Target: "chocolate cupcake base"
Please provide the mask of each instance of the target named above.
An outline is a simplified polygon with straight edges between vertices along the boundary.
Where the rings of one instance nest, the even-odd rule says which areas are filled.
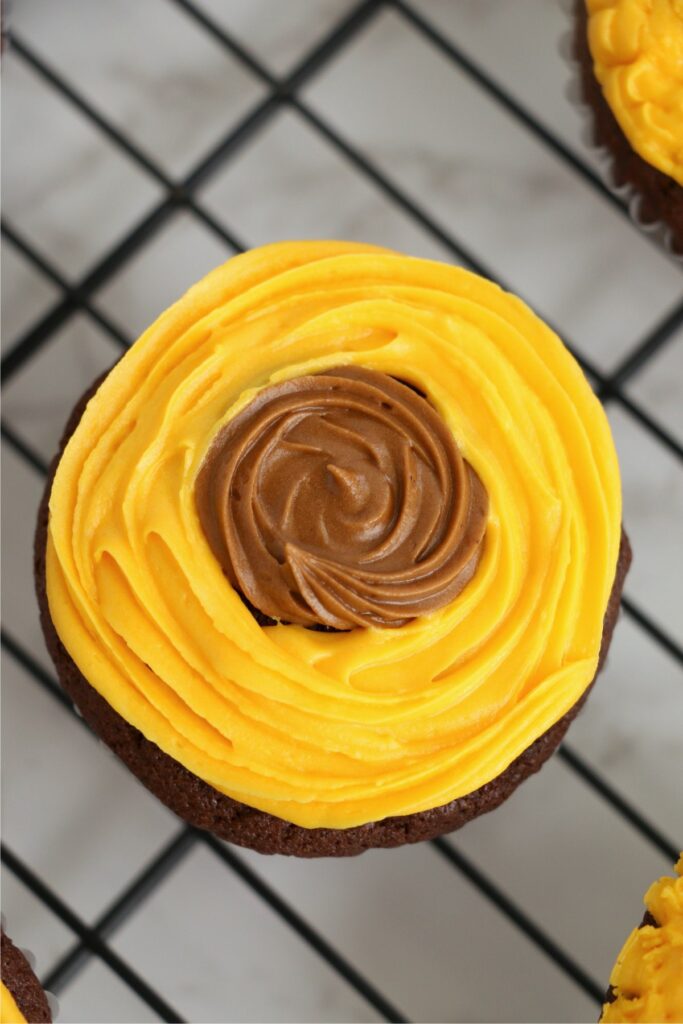
[[[643,228],[650,229],[659,224],[665,225],[669,247],[677,256],[683,256],[683,186],[645,160],[635,151],[619,125],[594,74],[593,61],[588,44],[586,0],[575,0],[575,31],[573,41],[573,56],[578,66],[580,98],[592,115],[592,136],[594,144],[607,150],[611,158],[611,183],[617,191],[626,187],[635,194],[635,204],[631,211],[634,220]]]
[[[52,1019],[47,997],[23,952],[15,945],[3,930],[0,934],[0,953],[2,981],[11,994],[26,1021],[37,1024],[50,1023]]]
[[[556,723],[524,751],[501,774],[481,788],[437,808],[344,829],[301,827],[239,802],[219,792],[178,763],[119,715],[86,680],[60,641],[50,616],[46,592],[45,560],[49,496],[54,473],[64,447],[77,426],[89,398],[99,387],[99,379],[78,402],[67,424],[58,455],[53,461],[39,513],[35,542],[35,580],[44,637],[61,684],[92,729],[151,792],[182,819],[225,840],[265,853],[309,857],[354,855],[374,847],[394,847],[425,840],[459,829],[467,822],[499,806],[528,777],[538,771],[555,750],[586,699],[590,685],[577,703]],[[623,582],[632,557],[627,536],[622,532],[617,570],[604,621],[598,672],[603,665],[617,618]]]

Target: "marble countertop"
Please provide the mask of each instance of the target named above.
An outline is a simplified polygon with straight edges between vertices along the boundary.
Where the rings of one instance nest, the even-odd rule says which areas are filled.
[[[532,0],[420,0],[377,7],[303,83],[295,102],[269,103],[270,81],[285,77],[356,6],[349,0],[195,0],[259,65],[251,69],[174,0],[20,0],[7,13],[19,45],[3,56],[4,217],[9,230],[2,242],[3,354],[61,307],[62,284],[74,289],[208,152],[233,133],[234,141],[196,187],[194,210],[177,203],[127,258],[100,276],[88,299],[58,313],[55,333],[5,382],[3,420],[45,462],[51,458],[68,412],[78,395],[121,351],[115,337],[132,340],[177,294],[235,249],[285,237],[357,238],[452,262],[471,257],[548,318],[603,379],[617,370],[683,299],[682,269],[584,178],[447,55],[449,45],[461,52],[592,171],[601,163],[585,143],[581,116],[566,94],[572,73],[559,48],[570,19],[560,3]],[[428,844],[337,862],[304,862],[241,852],[240,857],[411,1019],[422,1021],[593,1021],[599,1013],[594,1002],[463,874]],[[191,1021],[372,1021],[380,1016],[210,850],[197,845],[108,939],[113,948]],[[3,650],[3,840],[89,923],[95,922],[135,875],[179,831],[177,822]],[[650,882],[673,867],[666,856],[557,756],[495,813],[471,824],[447,841],[516,904],[592,978],[606,985],[614,956],[641,914],[641,897]],[[625,520],[636,555],[625,589],[629,599],[680,651],[683,601],[683,329],[678,328],[607,406],[623,469]],[[683,775],[683,679],[680,663],[631,615],[621,615],[606,670],[569,735],[570,747],[672,842],[683,842],[680,779]],[[3,604],[5,629],[46,671],[52,671],[41,637],[32,589],[31,542],[42,479],[3,438]],[[149,1021],[159,1019],[103,962],[92,957],[59,996],[61,1021]],[[4,867],[2,901],[10,935],[35,953],[43,977],[74,941],[69,930]],[[133,145],[129,154],[45,77],[54,72]],[[43,272],[22,252],[22,244],[43,260]],[[436,46],[428,29],[438,30],[447,46]]]

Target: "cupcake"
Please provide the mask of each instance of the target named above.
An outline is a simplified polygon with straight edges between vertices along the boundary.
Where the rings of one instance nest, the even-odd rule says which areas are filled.
[[[472,272],[354,242],[275,243],[234,258],[208,275],[157,320],[73,411],[47,487],[36,535],[36,579],[44,633],[62,685],[99,736],[152,792],[188,822],[257,851],[305,856],[343,855],[435,837],[497,806],[553,753],[588,692],[609,648],[631,550],[622,532],[619,468],[606,416],[562,341],[520,301]]]
[[[24,953],[14,945],[2,929],[0,936],[2,979],[0,991],[0,1023],[5,1024],[14,1024],[51,1022],[52,1020],[47,998]]]
[[[620,952],[610,978],[610,985],[600,1022],[635,1022],[683,1022],[683,853],[676,867],[678,878],[667,876],[661,878],[650,887],[645,896],[646,913],[640,926],[633,930]]]
[[[578,11],[575,50],[580,69],[583,99],[591,110],[594,141],[611,155],[613,184],[618,187],[629,186],[639,198],[633,214],[642,225],[665,224],[672,250],[683,254],[683,6],[679,0],[577,0]]]

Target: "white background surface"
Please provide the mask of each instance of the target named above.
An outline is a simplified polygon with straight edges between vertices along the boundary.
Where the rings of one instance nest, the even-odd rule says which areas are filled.
[[[302,91],[304,102],[435,220],[551,321],[603,372],[610,373],[683,297],[681,270],[392,10],[382,10]],[[591,1021],[599,1012],[591,1000],[429,844],[334,863],[240,855],[407,1015],[423,1021]],[[267,88],[170,0],[22,0],[11,5],[9,27],[176,181],[267,95]],[[199,845],[110,939],[113,948],[191,1021],[379,1020],[373,1010],[209,850]],[[90,923],[178,829],[177,821],[11,659],[3,653],[3,836],[6,843]],[[494,813],[449,839],[602,985],[627,932],[641,917],[641,896],[652,880],[672,867],[666,859],[557,758]],[[4,218],[73,285],[163,197],[163,186],[121,151],[10,50],[3,62]],[[453,260],[450,250],[382,193],[290,106],[274,112],[196,193],[199,204],[246,246],[284,237],[348,237],[383,243],[420,255]],[[675,842],[683,835],[681,803],[683,688],[680,666],[631,619],[622,616],[603,677],[569,735],[570,745]],[[414,6],[590,164],[595,161],[581,140],[581,119],[564,95],[571,73],[557,51],[567,16],[549,0],[419,0]],[[608,407],[624,474],[625,520],[636,553],[626,591],[655,622],[681,643],[683,475],[680,462],[618,404]],[[4,395],[5,422],[45,459],[51,458],[71,404],[121,350],[85,311],[68,317],[50,342],[8,382]],[[131,338],[195,279],[231,253],[222,239],[189,212],[177,211],[93,294],[92,303]],[[277,76],[285,75],[353,5],[345,0],[201,0],[201,5]],[[4,627],[49,670],[32,591],[31,540],[41,478],[3,441]],[[60,996],[61,1021],[142,1021],[157,1018],[103,963],[94,958]],[[62,297],[59,288],[2,240],[4,353]],[[626,389],[648,414],[683,441],[683,332],[678,332]],[[34,950],[43,976],[74,938],[8,871],[3,871],[3,906],[14,940]]]

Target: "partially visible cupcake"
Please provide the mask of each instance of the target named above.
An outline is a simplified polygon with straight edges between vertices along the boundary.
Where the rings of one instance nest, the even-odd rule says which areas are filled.
[[[47,998],[25,955],[9,938],[2,929],[0,936],[2,982],[0,986],[0,1024],[24,1024],[24,1022],[50,1023],[52,1018]]]
[[[580,65],[582,96],[592,111],[594,141],[608,150],[612,158],[612,176],[617,187],[630,186],[639,197],[634,217],[644,226],[661,222],[668,230],[671,249],[683,254],[683,3],[679,0],[577,0],[577,22],[575,54]]]
[[[608,999],[603,1008],[601,1022],[683,1022],[683,853],[675,869],[679,877],[664,876],[651,886],[645,896],[646,913],[640,926],[634,929],[621,950],[611,975]]]

